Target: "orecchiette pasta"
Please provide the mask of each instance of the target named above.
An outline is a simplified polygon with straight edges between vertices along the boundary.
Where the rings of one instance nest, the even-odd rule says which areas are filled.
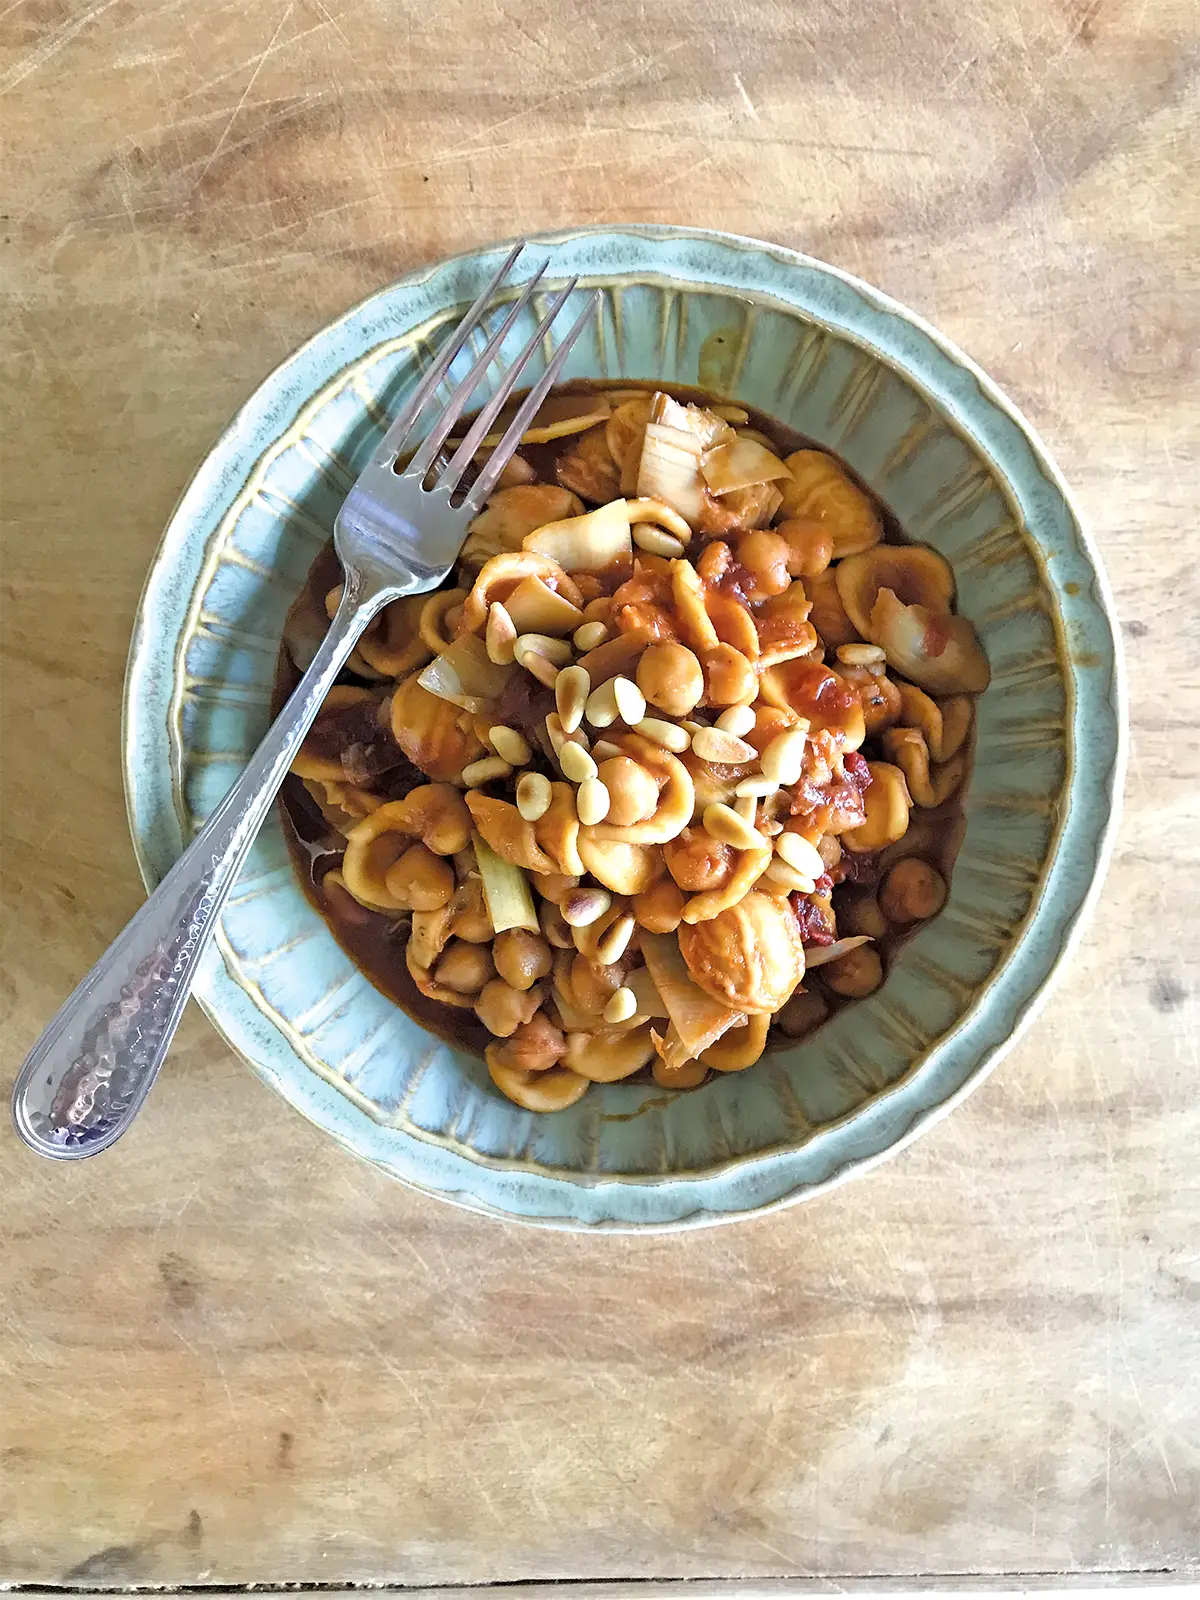
[[[552,393],[485,508],[472,522],[454,577],[437,593],[393,603],[370,628],[306,738],[284,798],[292,841],[328,917],[372,977],[426,1021],[482,1049],[494,1087],[530,1112],[565,1111],[590,1088],[645,1075],[673,1090],[753,1067],[772,1038],[800,1039],[838,1007],[877,989],[896,939],[945,904],[954,800],[966,777],[974,695],[987,685],[987,661],[969,621],[954,612],[954,574],[936,551],[899,542],[883,509],[837,459],[741,408],[645,389],[576,388]],[[319,557],[286,632],[287,658],[304,667],[341,592],[330,551]]]

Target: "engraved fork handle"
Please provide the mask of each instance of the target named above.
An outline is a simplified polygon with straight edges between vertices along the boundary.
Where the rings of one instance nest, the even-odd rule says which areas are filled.
[[[235,784],[151,896],[55,1015],[24,1063],[13,1090],[13,1117],[20,1135],[36,1152],[55,1159],[78,1159],[101,1152],[119,1139],[141,1107],[167,1052],[195,978],[198,963],[250,847],[315,716],[362,631],[395,590],[367,584],[362,575],[348,570],[342,599],[329,630],[306,673]]]

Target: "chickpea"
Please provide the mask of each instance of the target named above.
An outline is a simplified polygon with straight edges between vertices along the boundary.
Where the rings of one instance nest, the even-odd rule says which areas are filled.
[[[888,923],[875,897],[871,893],[858,892],[839,899],[838,916],[838,931],[847,935],[864,935],[873,939],[883,938],[888,930]]]
[[[827,1018],[830,1008],[825,998],[815,991],[797,991],[786,1004],[775,1020],[779,1027],[788,1038],[798,1038],[811,1031]]]
[[[738,650],[729,644],[720,644],[704,653],[702,661],[705,687],[704,702],[714,706],[726,706],[750,701],[754,696],[757,686],[757,677],[751,662]]]
[[[733,870],[733,852],[729,846],[713,838],[702,828],[686,827],[676,838],[665,843],[662,848],[668,870],[677,885],[687,893],[698,893],[722,887],[728,882]]]
[[[881,888],[879,901],[882,912],[890,922],[899,923],[929,919],[941,910],[947,898],[947,886],[942,874],[918,857],[909,857],[898,862],[887,875]]]
[[[636,676],[637,685],[649,703],[671,716],[681,717],[689,714],[699,702],[704,692],[704,674],[699,660],[691,650],[677,642],[651,644],[643,653],[638,664]]]
[[[624,827],[653,817],[658,805],[659,795],[658,785],[648,770],[632,759],[621,756],[611,758],[601,763],[597,776],[609,793],[609,804],[606,821],[616,826]]]
[[[500,978],[494,978],[486,984],[475,1003],[476,1014],[490,1033],[497,1037],[510,1038],[520,1026],[531,1021],[540,1004],[541,994],[536,988],[525,992],[515,989]]]
[[[908,829],[911,799],[902,770],[889,763],[876,761],[867,761],[872,780],[863,797],[865,815],[862,824],[845,830],[842,835],[843,845],[860,854],[877,851],[899,840]]]
[[[787,541],[777,533],[766,530],[755,530],[746,535],[737,546],[737,560],[751,574],[752,586],[746,588],[746,598],[753,602],[781,594],[788,589],[790,582],[788,563],[790,551]]]
[[[877,951],[868,944],[856,948],[822,968],[822,974],[829,987],[839,994],[851,998],[861,998],[873,992],[883,981],[882,961]]]
[[[606,1004],[623,982],[624,970],[619,964],[606,965],[589,961],[581,952],[574,957],[570,972],[571,993],[581,1011],[588,1014],[601,1015]]]
[[[829,566],[833,553],[833,537],[824,524],[815,520],[798,518],[782,521],[774,530],[788,545],[788,572],[795,577],[816,576]]]
[[[666,876],[652,887],[633,899],[631,908],[637,924],[648,931],[658,933],[672,932],[680,925],[684,899],[683,892],[670,876]]]
[[[500,933],[494,941],[492,955],[497,972],[511,987],[525,992],[538,980],[550,972],[552,964],[550,948],[546,941],[527,930],[514,928]]]
[[[498,1053],[505,1065],[517,1070],[529,1072],[544,1072],[556,1065],[566,1053],[566,1041],[562,1032],[550,1019],[544,1010],[538,1010],[530,1021],[519,1026]]]
[[[388,870],[384,879],[388,892],[398,901],[415,911],[430,911],[439,909],[451,900],[455,887],[454,871],[449,862],[437,856],[420,842],[411,845]]]
[[[435,980],[443,986],[463,995],[477,994],[496,974],[490,949],[484,945],[468,943],[460,939],[451,939],[433,971]]]

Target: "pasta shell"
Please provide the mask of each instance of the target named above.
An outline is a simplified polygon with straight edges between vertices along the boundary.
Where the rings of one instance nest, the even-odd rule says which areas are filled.
[[[952,570],[943,557],[927,546],[887,546],[843,560],[834,571],[837,590],[850,620],[863,637],[881,644],[872,631],[872,613],[881,589],[888,588],[903,605],[920,605],[934,612],[950,612],[954,600],[955,588]]]
[[[520,551],[525,536],[547,523],[582,513],[582,503],[570,489],[559,485],[531,484],[501,489],[492,495],[483,511],[471,521],[460,559],[469,566],[481,566],[494,556],[503,553]]]
[[[880,589],[871,614],[871,640],[885,648],[889,665],[928,692],[945,695],[983,692],[990,682],[990,668],[972,624],[964,617],[931,610],[920,604],[904,605],[890,588]]]
[[[693,980],[710,995],[740,1012],[769,1014],[777,1012],[787,1001],[804,974],[805,958],[798,924],[788,902],[753,891],[714,918],[692,926],[685,924],[679,929],[679,946]]]
[[[630,732],[619,741],[621,750],[648,770],[660,785],[659,804],[653,816],[647,820],[621,827],[604,823],[595,825],[594,838],[632,844],[661,844],[676,837],[691,820],[694,808],[695,793],[691,775],[681,761],[670,752],[641,735]]]
[[[555,472],[560,484],[586,501],[599,504],[619,497],[621,493],[620,469],[608,445],[608,423],[595,426],[579,436],[571,448],[559,456],[555,465]]]
[[[781,510],[786,518],[807,518],[821,522],[833,537],[833,559],[838,560],[868,549],[883,539],[882,523],[869,496],[858,487],[834,458],[822,451],[809,449],[795,452],[785,459],[791,477],[783,482]]]
[[[902,769],[910,793],[915,804],[923,808],[939,807],[958,789],[966,773],[966,758],[961,754],[940,765],[931,766],[930,753],[923,734],[915,728],[893,728],[886,731],[882,738],[883,749],[889,760]]]
[[[537,844],[534,825],[523,818],[514,804],[473,790],[466,795],[465,804],[486,844],[502,859],[524,869],[537,873],[548,873],[557,869],[555,863]]]
[[[528,577],[538,577],[550,588],[577,607],[582,608],[583,598],[578,586],[555,560],[531,551],[522,550],[495,555],[485,562],[464,605],[460,632],[482,632],[486,625],[491,604],[498,601],[502,603]]]
[[[619,895],[631,897],[644,893],[662,876],[665,870],[661,852],[657,847],[629,843],[619,839],[601,839],[596,837],[598,824],[579,828],[578,851],[585,870],[606,888]]]
[[[766,1014],[748,1016],[745,1026],[731,1029],[698,1058],[703,1065],[721,1072],[741,1071],[757,1062],[765,1048],[772,1018]]]
[[[937,763],[945,762],[955,755],[967,737],[973,716],[973,702],[969,696],[950,696],[939,703],[914,685],[901,683],[899,687],[901,714],[905,724],[917,728],[923,734],[930,758]]]
[[[422,637],[421,622],[424,609],[430,602],[428,596],[407,596],[384,607],[379,628],[372,628],[359,639],[357,651],[372,669],[385,676],[400,677],[427,662],[434,650]]]
[[[472,732],[461,727],[458,720],[462,714],[454,705],[424,690],[415,674],[400,684],[393,696],[391,714],[393,736],[407,758],[431,778],[440,781],[461,781],[463,769],[484,753],[484,746]]]

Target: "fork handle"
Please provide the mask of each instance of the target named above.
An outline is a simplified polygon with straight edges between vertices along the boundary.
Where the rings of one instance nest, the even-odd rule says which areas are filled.
[[[140,1109],[171,1043],[203,954],[249,849],[316,714],[363,630],[390,596],[388,589],[367,588],[361,575],[347,571],[342,599],[330,628],[304,676],[241,775],[161,883],[55,1015],[23,1064],[13,1089],[13,1115],[18,1132],[37,1153],[56,1159],[78,1159],[104,1151],[122,1135]]]

